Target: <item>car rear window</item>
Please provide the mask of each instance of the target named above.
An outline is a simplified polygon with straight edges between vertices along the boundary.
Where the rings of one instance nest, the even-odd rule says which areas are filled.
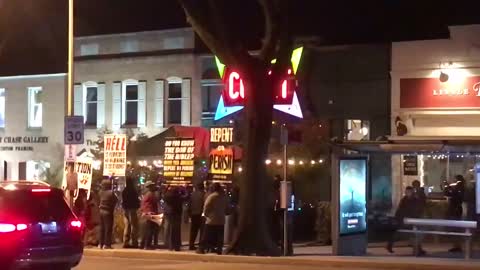
[[[53,190],[49,192],[33,192],[29,190],[15,190],[13,191],[5,191],[0,194],[0,217],[4,216],[13,217],[31,222],[52,221],[63,221],[71,218],[72,214],[64,199],[61,191]]]

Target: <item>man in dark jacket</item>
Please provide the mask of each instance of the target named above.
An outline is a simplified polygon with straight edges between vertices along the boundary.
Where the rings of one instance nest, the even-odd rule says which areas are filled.
[[[395,239],[396,230],[404,226],[404,218],[417,218],[420,216],[419,209],[419,203],[421,203],[415,196],[413,187],[409,186],[406,188],[404,197],[401,200],[395,214],[395,225],[391,233],[390,238],[387,245],[387,250],[391,253],[393,253],[393,246]],[[418,250],[420,251],[420,255],[424,255],[425,251],[419,246]]]
[[[126,186],[122,193],[122,207],[124,211],[124,222],[125,226],[124,230],[123,247],[126,248],[138,248],[138,209],[140,208],[140,204],[139,195],[134,184],[133,178],[127,176],[126,181]]]
[[[183,207],[183,198],[178,187],[173,187],[167,191],[165,196],[166,210],[165,214],[167,221],[169,224],[167,234],[167,238],[168,249],[172,251],[180,251],[181,245],[181,222]]]
[[[463,212],[463,203],[465,199],[465,178],[461,175],[455,175],[455,182],[445,187],[444,192],[445,196],[448,198],[447,219],[454,220],[462,220]],[[460,242],[455,242],[453,247],[448,252],[461,252],[462,248]]]
[[[112,247],[113,219],[114,221],[114,211],[118,200],[112,189],[111,180],[103,180],[102,185],[102,189],[100,192],[100,202],[99,206],[100,214],[100,239],[99,248],[106,249],[111,249]]]
[[[158,214],[158,204],[157,197],[155,193],[157,188],[153,182],[149,181],[145,185],[148,191],[144,196],[142,200],[141,207],[142,217],[144,221],[144,230],[140,248],[147,249],[153,249],[152,243],[154,236],[155,228],[157,224],[151,220],[151,215],[155,215]]]
[[[204,185],[202,183],[197,185],[191,195],[190,200],[189,209],[189,213],[191,221],[189,244],[189,250],[195,250],[195,241],[200,231],[200,237],[201,239],[201,234],[203,223],[203,218],[202,216],[205,199]]]

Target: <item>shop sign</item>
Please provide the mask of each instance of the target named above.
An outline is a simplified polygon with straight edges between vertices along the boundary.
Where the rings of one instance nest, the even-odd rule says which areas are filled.
[[[455,80],[448,81],[443,83],[437,78],[408,78],[400,79],[400,108],[476,108],[480,107],[480,76],[474,76],[472,77],[466,77],[463,81]]]
[[[39,144],[45,144],[49,142],[49,136],[2,136],[0,139],[0,151],[34,151],[34,145]],[[30,144],[28,145],[21,145],[23,144]]]
[[[233,68],[225,66],[216,56],[215,58],[217,67],[220,76],[223,80],[225,87],[221,94],[215,115],[214,120],[218,120],[243,109],[245,101],[248,98],[241,72]],[[303,118],[303,116],[296,92],[298,85],[295,76],[297,72],[303,51],[303,47],[300,47],[293,50],[291,57],[291,66],[284,71],[283,80],[276,86],[275,93],[273,93],[274,103],[273,109],[292,115],[296,117]],[[277,60],[272,60],[273,65]],[[271,70],[267,72],[271,76]]]
[[[118,176],[125,176],[126,164],[127,157],[126,156],[127,140],[127,136],[124,134],[105,134],[104,137],[104,165],[103,176],[111,176],[113,175]]]
[[[194,167],[194,160],[195,140],[190,138],[174,138],[165,140],[164,162],[163,160],[164,177],[169,181],[184,181],[188,180],[193,177]]]
[[[403,158],[403,174],[406,176],[417,176],[418,174],[418,160],[416,155],[404,155]]]
[[[87,190],[87,196],[88,198],[90,193],[92,182],[92,159],[88,158],[81,158],[83,159],[78,159],[74,162],[65,161],[63,180],[62,185],[62,189],[66,189],[67,183],[66,183],[68,171],[71,166],[73,166],[74,170],[73,172],[77,174],[77,183],[78,189],[83,189]],[[78,192],[74,193],[78,195]]]

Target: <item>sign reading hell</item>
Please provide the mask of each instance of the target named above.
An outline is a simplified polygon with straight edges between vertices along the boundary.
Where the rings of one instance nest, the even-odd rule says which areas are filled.
[[[127,161],[126,153],[127,145],[127,136],[124,134],[105,134],[104,137],[104,165],[103,176],[111,176],[113,175],[118,176],[125,176],[125,173]]]
[[[195,143],[194,139],[176,138],[174,139],[167,139],[165,142],[164,163],[164,177],[169,178],[173,180],[185,180],[185,178],[189,178],[193,177],[194,167],[194,157]]]
[[[228,148],[218,147],[218,148],[211,151],[210,154],[210,173],[216,175],[229,175],[233,174],[233,157],[234,157],[232,148]]]

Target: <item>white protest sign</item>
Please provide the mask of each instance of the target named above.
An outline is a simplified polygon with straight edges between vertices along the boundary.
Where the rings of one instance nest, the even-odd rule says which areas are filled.
[[[113,175],[118,176],[125,176],[126,167],[127,161],[126,153],[127,143],[127,136],[124,134],[105,134],[104,137],[104,163],[103,176],[111,176]]]

